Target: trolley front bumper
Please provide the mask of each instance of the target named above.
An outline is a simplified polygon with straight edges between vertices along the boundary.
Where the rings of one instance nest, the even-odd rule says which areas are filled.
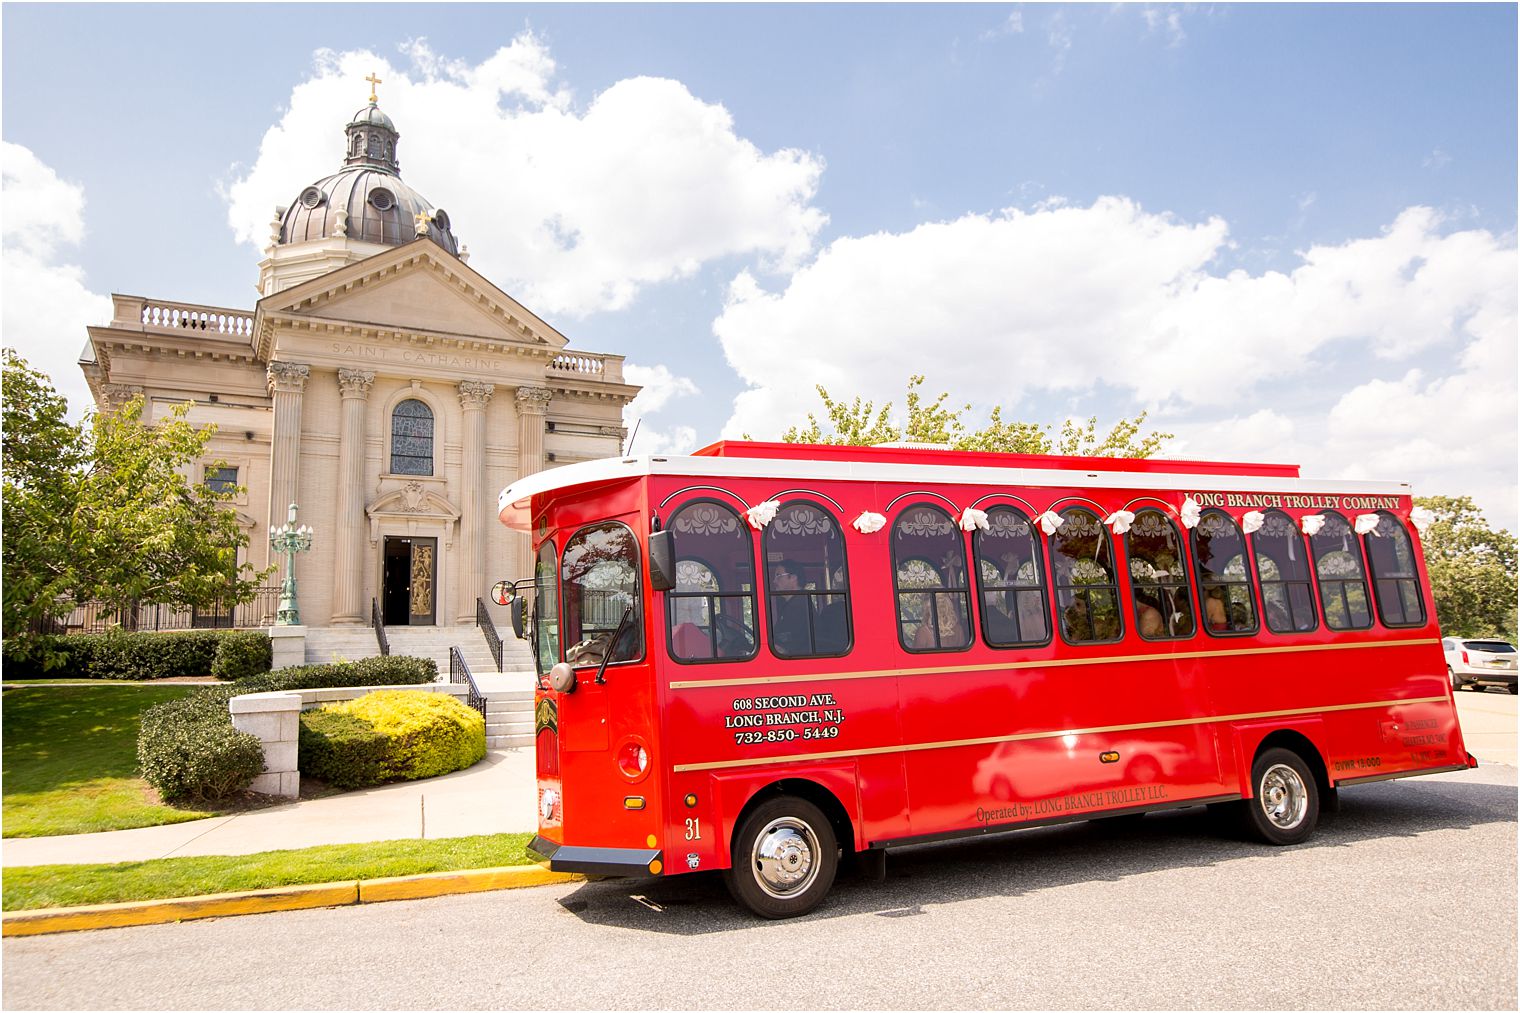
[[[626,877],[649,877],[655,875],[650,866],[662,857],[659,849],[638,849],[566,846],[537,835],[527,847],[528,853],[542,865],[547,866],[551,871]]]

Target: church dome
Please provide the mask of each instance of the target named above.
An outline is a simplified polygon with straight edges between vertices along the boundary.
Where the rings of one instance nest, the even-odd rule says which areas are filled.
[[[343,169],[304,188],[281,215],[279,245],[339,237],[377,244],[400,245],[417,238],[420,216],[427,216],[427,235],[443,249],[458,257],[459,248],[447,213],[431,204],[401,179],[397,153],[399,134],[390,118],[379,109],[373,94],[368,105],[357,112],[345,128],[347,143]]]

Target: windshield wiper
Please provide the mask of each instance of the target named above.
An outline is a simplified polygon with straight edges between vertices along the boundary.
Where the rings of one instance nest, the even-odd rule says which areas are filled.
[[[632,605],[626,607],[621,619],[610,641],[607,649],[598,668],[594,683],[599,684],[605,684],[604,674],[605,669],[617,647],[623,633],[628,626],[634,610]]]

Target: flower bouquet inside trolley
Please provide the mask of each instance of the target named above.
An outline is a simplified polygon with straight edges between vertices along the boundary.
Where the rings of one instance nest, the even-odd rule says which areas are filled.
[[[1475,766],[1459,730],[1407,485],[1305,480],[1290,466],[725,442],[682,456],[585,461],[522,478],[500,494],[500,520],[532,537],[533,575],[518,581],[512,619],[535,653],[539,830],[531,850],[553,869],[637,877],[722,869],[736,899],[767,918],[803,914],[824,898],[846,853],[880,876],[885,850],[898,845],[1199,805],[1228,810],[1253,837],[1278,846],[1303,842],[1346,785]]]

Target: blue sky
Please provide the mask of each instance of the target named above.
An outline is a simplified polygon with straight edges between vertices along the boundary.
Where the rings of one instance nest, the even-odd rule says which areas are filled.
[[[368,94],[362,75],[379,69],[381,104],[398,122],[405,179],[451,215],[478,268],[585,348],[624,353],[648,387],[637,450],[684,449],[741,430],[768,437],[816,407],[811,384],[879,400],[898,396],[913,370],[974,407],[1047,422],[1096,413],[1105,422],[1146,408],[1175,439],[1174,456],[1289,460],[1316,476],[1413,480],[1419,493],[1474,493],[1497,521],[1515,526],[1516,8],[1510,5],[972,6],[4,5],[5,343],[64,373],[110,291],[248,307],[270,210],[336,167],[342,125]]]

